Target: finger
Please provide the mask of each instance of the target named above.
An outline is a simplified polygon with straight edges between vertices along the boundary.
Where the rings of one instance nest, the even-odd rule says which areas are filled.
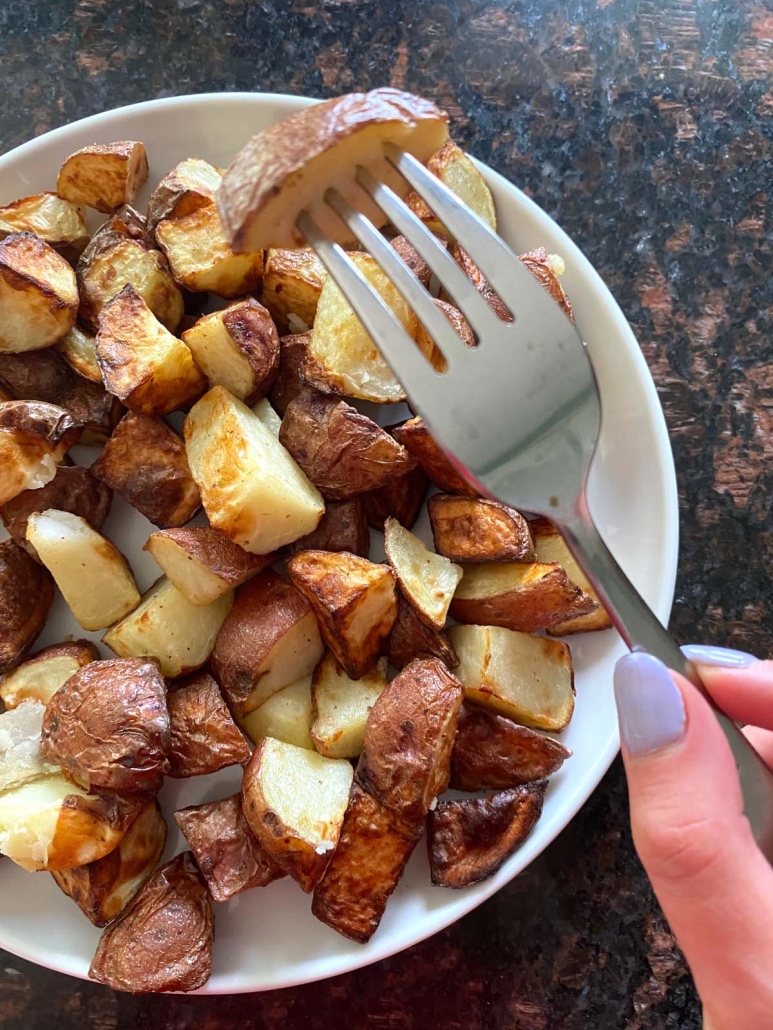
[[[758,661],[752,656],[739,651],[698,645],[689,645],[682,648],[683,654],[698,665],[702,682],[720,709],[735,721],[773,730],[773,661]]]
[[[761,729],[750,725],[743,730],[744,734],[766,764],[773,770],[773,731]]]
[[[757,847],[743,813],[740,788],[731,751],[706,699],[682,676],[676,681],[662,663],[648,654],[626,655],[615,668],[615,685],[631,805],[631,818],[635,844],[665,913],[689,961],[700,992],[718,1030],[728,1026],[760,1026],[773,1010],[773,988],[768,971],[773,967],[773,871]],[[729,1022],[741,1014],[741,1022]]]

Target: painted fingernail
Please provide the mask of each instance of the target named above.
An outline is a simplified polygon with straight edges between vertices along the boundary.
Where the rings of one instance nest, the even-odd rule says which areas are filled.
[[[682,652],[690,661],[708,665],[730,668],[744,668],[759,661],[754,655],[738,650],[709,645],[686,645],[681,648]]]
[[[622,739],[628,751],[633,755],[642,755],[654,752],[678,741],[684,733],[686,718],[682,695],[666,666],[658,659],[646,653],[631,653],[619,659],[614,669],[614,688]]]

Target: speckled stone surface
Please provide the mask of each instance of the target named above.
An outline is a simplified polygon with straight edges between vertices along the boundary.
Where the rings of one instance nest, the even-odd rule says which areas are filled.
[[[675,450],[681,502],[683,552],[672,626],[681,641],[711,640],[768,655],[773,649],[773,521],[771,517],[773,404],[771,193],[773,166],[773,11],[768,0],[404,0],[135,0],[0,0],[0,151],[78,117],[143,99],[210,90],[266,90],[325,95],[389,84],[427,94],[451,111],[457,140],[526,190],[578,241],[611,287],[637,334],[660,391]],[[391,960],[326,983],[248,997],[131,999],[47,972],[7,955],[0,955],[0,1026],[5,1030],[58,1030],[280,1028],[395,1030],[430,1027],[465,1030],[698,1030],[699,1008],[690,979],[631,847],[622,770],[617,762],[585,809],[550,848],[517,881],[451,929]]]

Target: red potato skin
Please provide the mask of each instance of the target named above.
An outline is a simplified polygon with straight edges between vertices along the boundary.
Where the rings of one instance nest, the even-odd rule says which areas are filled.
[[[405,474],[391,479],[381,487],[362,495],[362,502],[369,525],[381,531],[387,518],[394,517],[405,529],[411,529],[417,520],[426,496],[429,482],[425,472],[419,465]]]
[[[54,598],[53,579],[47,571],[12,541],[0,542],[0,624],[3,630],[0,640],[0,674],[9,671],[25,656],[43,628]]]
[[[370,549],[370,535],[362,501],[360,496],[342,501],[328,501],[325,506],[325,512],[318,526],[311,533],[288,545],[286,553],[291,555],[303,550],[313,549],[336,552],[349,552],[367,559]]]
[[[398,616],[389,639],[386,654],[391,665],[400,670],[417,658],[438,658],[451,670],[459,664],[458,656],[446,634],[430,627],[422,621],[411,604],[402,595],[398,595]]]
[[[177,684],[167,695],[170,727],[169,777],[180,778],[210,774],[235,764],[244,765],[249,761],[251,752],[245,738],[233,720],[214,679],[206,672],[200,672]]]

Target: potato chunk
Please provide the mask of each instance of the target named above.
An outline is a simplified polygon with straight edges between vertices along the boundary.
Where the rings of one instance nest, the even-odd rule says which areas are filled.
[[[324,503],[321,496],[263,420],[222,387],[214,387],[193,407],[184,424],[184,435],[191,471],[201,493],[203,505],[212,525],[222,530],[231,540],[253,553],[266,554],[311,532],[318,524],[324,511]],[[264,399],[257,407],[266,414],[272,410]]]
[[[0,672],[5,672],[14,667],[32,645],[43,628],[54,597],[54,585],[51,575],[11,540],[0,542],[0,654]]]
[[[518,511],[500,502],[483,498],[472,498],[437,493],[428,500],[428,509],[436,551],[455,562],[464,563],[489,562],[531,562],[536,559],[528,522]]]
[[[46,756],[41,743],[41,733],[46,706],[36,700],[26,700],[14,709],[0,714],[0,794],[59,773],[59,765]]]
[[[387,644],[386,654],[390,663],[399,670],[417,658],[439,658],[450,670],[458,666],[458,659],[452,645],[444,633],[433,628],[421,619],[414,606],[401,595],[398,599],[398,616]]]
[[[304,891],[311,892],[323,875],[338,840],[353,778],[352,766],[348,761],[330,759],[271,738],[265,738],[256,748],[245,771],[242,789],[243,811],[248,824],[271,859],[298,882]]]
[[[387,687],[385,659],[381,659],[377,665],[358,680],[351,680],[329,653],[323,658],[314,671],[311,690],[314,714],[314,721],[311,732],[316,750],[328,758],[358,758],[362,750],[367,720],[373,705]]]
[[[235,764],[245,765],[250,759],[250,750],[244,737],[234,722],[215,681],[207,672],[200,672],[171,689],[167,697],[170,727],[169,775],[175,779],[210,774]]]
[[[558,641],[539,638],[500,627],[470,626],[453,626],[448,635],[460,659],[456,674],[464,686],[466,698],[526,726],[558,732],[567,726],[574,711],[574,675],[570,651],[567,645]]]
[[[153,230],[158,223],[165,219],[182,218],[200,209],[214,205],[215,196],[222,179],[221,173],[209,163],[201,159],[188,158],[179,163],[164,176],[153,191],[148,206],[148,229]]]
[[[26,490],[42,488],[54,479],[57,465],[79,438],[80,428],[64,409],[56,405],[37,401],[21,400],[0,403],[0,504],[5,504]]]
[[[340,664],[352,678],[358,679],[372,666],[397,617],[397,602],[394,573],[387,567],[345,552],[334,553],[309,550],[296,553],[286,564],[291,579],[310,602],[318,619],[323,639]]]
[[[68,262],[49,245],[30,232],[20,232],[8,236],[0,242],[0,308],[2,315],[0,326],[0,352],[19,352],[47,347],[66,334],[74,324],[78,308],[78,291],[74,272]]]
[[[233,603],[233,595],[230,591],[206,607],[191,605],[185,596],[165,577],[161,577],[143,596],[138,607],[121,621],[112,626],[103,637],[103,642],[120,657],[145,656],[156,658],[165,677],[174,678],[194,672],[206,663],[212,651],[217,634]]]
[[[309,750],[316,750],[311,734],[311,727],[314,720],[314,715],[311,694],[311,675],[305,675],[294,683],[275,692],[255,710],[239,718],[240,726],[255,744],[265,737],[271,737],[286,743]]]
[[[305,333],[280,337],[280,356],[277,376],[268,395],[271,405],[281,417],[291,400],[310,387],[302,375],[302,369],[305,362],[311,335],[310,331]]]
[[[45,512],[31,513],[27,525],[27,539],[34,547],[41,561],[50,571],[77,621],[85,630],[97,630],[107,627],[134,609],[139,602],[140,596],[131,570],[126,560],[112,543],[98,533],[82,517],[50,508]]]
[[[95,353],[96,335],[86,331],[76,324],[55,344],[55,349],[78,375],[90,381],[101,385],[103,381]]]
[[[198,396],[206,388],[206,380],[193,361],[190,350],[164,327],[134,287],[128,283],[101,311],[95,353],[107,389],[122,400],[131,411],[149,416],[159,416],[180,408]]]
[[[420,539],[404,528],[395,519],[389,518],[385,524],[385,548],[388,560],[395,573],[402,593],[414,607],[419,617],[433,629],[442,630],[445,624],[447,613],[456,589],[462,577],[462,569],[444,557],[428,550]]]
[[[68,157],[60,168],[57,181],[57,193],[64,199],[109,213],[123,204],[130,203],[148,177],[148,164],[144,144],[136,141],[117,141],[109,144],[94,144],[81,149]]]
[[[435,440],[420,417],[414,417],[391,429],[392,434],[418,462],[432,482],[442,490],[476,498],[477,493],[475,489],[454,466]]]
[[[287,552],[292,554],[302,550],[344,551],[367,558],[370,548],[370,535],[360,496],[343,501],[327,501],[323,517],[318,525],[311,533],[288,545]]]
[[[404,474],[390,479],[382,487],[364,494],[361,499],[369,525],[383,532],[385,520],[391,516],[407,529],[411,529],[418,518],[427,492],[428,484],[427,476],[421,467],[417,466]]]
[[[293,250],[269,249],[266,253],[263,274],[262,302],[270,312],[281,332],[296,332],[308,330],[313,324],[319,298],[327,273],[325,267],[312,249]]]
[[[74,674],[86,665],[98,659],[98,652],[94,644],[86,640],[68,641],[47,647],[32,655],[0,680],[0,697],[8,710],[13,709],[26,700],[34,700],[46,706],[59,688]]]
[[[494,201],[490,190],[483,177],[473,162],[452,139],[448,139],[440,150],[431,156],[427,163],[427,168],[464,202],[463,203],[496,232],[497,225]],[[406,198],[406,203],[427,225],[434,232],[449,235],[446,229],[418,194],[412,191]]]
[[[537,560],[541,562],[554,562],[559,564],[565,571],[571,583],[581,589],[597,603],[597,607],[589,612],[552,625],[549,629],[549,634],[560,636],[581,632],[598,631],[612,628],[612,621],[599,599],[595,591],[558,531],[547,519],[541,518],[533,521],[530,526],[534,538]]]
[[[30,232],[59,251],[65,251],[66,255],[79,254],[88,241],[89,234],[78,206],[50,191],[16,200],[0,209],[0,239],[17,232]]]

